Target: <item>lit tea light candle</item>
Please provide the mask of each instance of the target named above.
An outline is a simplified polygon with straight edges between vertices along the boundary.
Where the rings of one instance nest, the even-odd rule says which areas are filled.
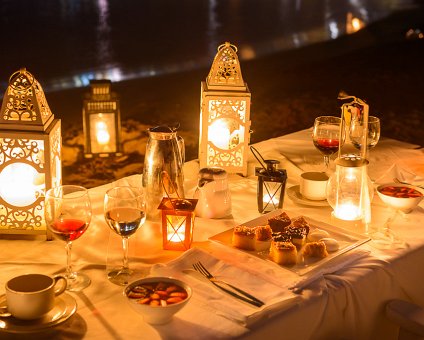
[[[35,168],[25,163],[16,163],[6,166],[0,175],[0,196],[7,202],[15,206],[22,207],[30,205],[36,201],[37,197],[37,192],[43,188],[44,179],[44,175],[37,172]]]
[[[162,210],[162,224],[163,248],[167,250],[186,250],[190,248],[193,237],[194,220],[195,216],[194,212],[198,199],[190,199],[172,198],[164,197],[159,205],[158,209]]]
[[[185,238],[185,232],[186,228],[185,225],[185,221],[180,225],[179,226],[179,221],[175,221],[177,220],[172,216],[168,216],[167,233],[167,237],[168,241],[173,242],[184,242]],[[175,225],[177,225],[177,230],[175,226]],[[178,219],[181,220],[181,218]]]
[[[272,197],[268,194],[266,194],[263,196],[263,200],[264,204],[273,204],[274,206],[278,206],[279,202],[279,198],[274,195]]]
[[[96,123],[96,134],[97,142],[102,145],[105,145],[109,143],[111,138],[108,129],[106,122],[100,121]]]
[[[352,203],[340,203],[336,208],[334,213],[337,218],[344,220],[352,221],[357,220],[361,218],[362,214],[361,210],[359,206]]]

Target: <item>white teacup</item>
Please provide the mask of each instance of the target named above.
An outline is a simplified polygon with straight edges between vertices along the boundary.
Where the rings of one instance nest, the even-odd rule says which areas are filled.
[[[328,175],[322,172],[306,172],[301,174],[300,185],[300,193],[306,198],[310,200],[322,200],[326,199],[326,189],[327,183],[329,178]]]
[[[59,275],[52,277],[41,274],[25,274],[13,278],[6,283],[6,298],[8,311],[15,317],[19,319],[28,320],[40,318],[54,307],[55,301],[55,297],[63,293],[68,285],[65,277]],[[58,283],[62,280],[62,284]]]

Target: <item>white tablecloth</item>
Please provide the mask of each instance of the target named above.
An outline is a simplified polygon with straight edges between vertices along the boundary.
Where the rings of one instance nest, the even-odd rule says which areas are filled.
[[[384,316],[384,303],[393,298],[402,298],[424,305],[424,294],[421,287],[424,280],[424,237],[422,222],[424,209],[422,204],[410,214],[397,216],[391,224],[392,229],[407,243],[407,247],[401,249],[383,250],[373,247],[372,243],[363,244],[359,249],[370,251],[370,255],[352,263],[332,274],[328,274],[313,283],[277,315],[248,327],[244,324],[222,316],[209,308],[201,308],[198,299],[194,299],[166,325],[150,326],[128,306],[122,294],[123,288],[108,282],[105,269],[121,258],[121,245],[119,237],[112,233],[104,222],[103,211],[103,195],[108,188],[124,182],[140,183],[140,176],[134,176],[103,186],[90,189],[93,211],[92,223],[86,233],[74,243],[72,261],[75,269],[84,271],[92,280],[91,285],[81,292],[70,293],[77,301],[78,311],[71,319],[59,326],[39,334],[32,334],[32,338],[85,339],[205,339],[238,337],[259,339],[265,336],[288,339],[329,338],[360,339],[374,338],[395,339],[397,330]],[[30,241],[1,236],[0,241],[0,293],[4,292],[4,285],[7,280],[21,273],[36,272],[54,274],[64,270],[66,260],[63,242],[59,240],[47,241],[40,237]],[[212,254],[227,254],[235,251],[207,240],[211,236],[259,216],[256,204],[256,191],[257,179],[254,175],[255,160],[251,154],[248,177],[230,175],[230,185],[233,203],[231,218],[216,220],[196,218],[193,247],[198,247]],[[323,169],[322,157],[312,144],[309,129],[259,143],[255,146],[267,158],[280,159],[281,167],[287,169],[288,179],[287,188],[298,184],[301,171]],[[389,139],[382,139],[375,149],[371,149],[369,171],[371,179],[378,181],[390,177],[390,171],[410,171],[424,178],[424,152],[412,145]],[[138,270],[148,271],[153,264],[164,264],[180,256],[180,252],[162,250],[160,224],[148,222],[130,239],[130,265]],[[286,195],[284,203],[284,209],[331,224],[331,207],[313,207],[295,204]],[[375,195],[372,205],[372,228],[379,228],[392,214]],[[194,192],[199,163],[192,161],[185,164],[186,193]],[[293,281],[293,273],[281,268],[281,280]],[[0,338],[20,338],[20,336],[0,333]]]

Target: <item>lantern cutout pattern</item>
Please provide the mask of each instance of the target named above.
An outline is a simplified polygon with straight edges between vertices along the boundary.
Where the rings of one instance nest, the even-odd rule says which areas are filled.
[[[327,200],[333,209],[333,216],[338,219],[346,221],[360,221],[366,228],[371,220],[371,211],[370,206],[373,194],[372,188],[372,184],[368,176],[367,143],[368,130],[367,132],[369,107],[365,102],[358,98],[341,93],[339,97],[344,103],[341,108],[342,114],[342,120],[340,128],[342,136],[348,136],[348,132],[352,121],[359,121],[363,126],[359,154],[353,154],[348,152],[353,148],[347,137],[345,139],[345,143],[340,143],[336,165],[335,173],[331,176],[327,185]],[[348,153],[344,153],[347,149]]]
[[[22,235],[45,234],[48,240],[52,238],[46,226],[44,218],[44,194],[50,188],[61,184],[62,173],[61,164],[61,128],[59,119],[55,119],[47,103],[42,87],[30,72],[24,68],[12,74],[2,102],[0,122],[0,233]]]
[[[259,213],[267,213],[282,208],[283,205],[285,189],[287,177],[287,173],[285,169],[276,169],[280,161],[271,159],[266,160],[261,156],[257,149],[252,146],[250,148],[255,157],[261,165],[261,167],[255,167],[255,174],[258,178],[257,191],[257,201]]]
[[[250,111],[251,95],[247,85],[243,80],[237,53],[237,47],[227,42],[219,46],[210,71],[205,81],[201,82],[201,102],[199,148],[199,154],[200,168],[217,166],[223,168],[229,173],[240,173],[247,176],[247,157],[250,134]]]
[[[163,249],[168,250],[180,250],[184,251],[189,249],[192,243],[194,226],[195,215],[194,211],[198,200],[196,199],[174,198],[164,197],[159,205],[158,209],[162,210],[162,225]]]
[[[120,112],[120,103],[117,94],[111,91],[111,80],[90,80],[90,92],[86,94],[83,106],[83,125],[85,140],[85,157],[90,158],[94,156],[106,157],[115,154],[120,154],[121,150],[120,133],[121,129]]]

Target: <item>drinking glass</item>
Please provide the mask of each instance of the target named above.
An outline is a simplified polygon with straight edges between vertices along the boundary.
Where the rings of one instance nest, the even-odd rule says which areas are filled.
[[[126,285],[133,277],[134,271],[129,268],[128,254],[129,238],[132,235],[143,225],[146,219],[145,200],[142,190],[138,188],[129,186],[119,186],[108,190],[105,195],[104,202],[104,207],[105,219],[108,225],[114,232],[122,237],[123,257],[123,263],[121,267],[111,270],[108,274],[108,279],[112,282],[119,285]]]
[[[87,229],[90,223],[92,214],[90,198],[87,189],[83,187],[74,185],[62,185],[48,190],[45,197],[45,218],[47,226],[52,233],[58,238],[66,242],[67,263],[65,276],[67,280],[67,290],[72,291],[79,291],[88,286],[91,282],[89,277],[82,273],[73,271],[71,263],[71,253],[73,241],[79,238]]]
[[[380,118],[373,116],[368,116],[368,125],[367,148],[370,149],[375,147],[379,140],[380,136]],[[357,120],[352,120],[350,128],[350,138],[355,148],[360,149],[361,145],[361,141],[363,128],[363,124]]]
[[[330,158],[331,155],[338,151],[341,138],[340,133],[341,118],[333,116],[320,116],[315,119],[312,136],[314,145],[323,155],[325,164],[326,170],[328,170]]]

